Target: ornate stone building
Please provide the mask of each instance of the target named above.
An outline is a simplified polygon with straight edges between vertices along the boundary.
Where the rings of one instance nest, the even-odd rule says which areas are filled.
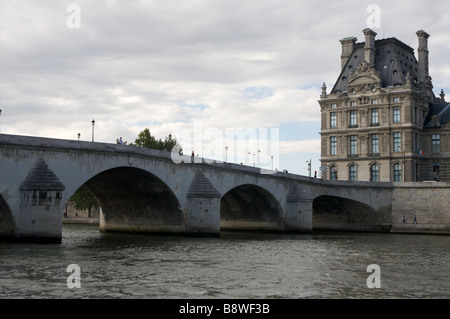
[[[428,34],[421,30],[416,33],[418,38],[418,59],[414,54],[414,49],[395,38],[375,40],[376,33],[370,29],[364,29],[365,42],[357,43],[355,37],[342,38],[341,72],[329,95],[324,82],[319,102],[321,110],[321,160],[323,171],[322,178],[333,180],[368,181],[429,181],[433,180],[450,181],[450,103],[445,102],[445,96],[442,89],[439,98],[434,95],[428,64]]]

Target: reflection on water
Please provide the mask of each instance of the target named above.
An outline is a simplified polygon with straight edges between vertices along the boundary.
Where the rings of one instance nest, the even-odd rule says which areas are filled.
[[[338,298],[450,298],[450,283],[448,273],[450,258],[450,236],[435,236],[392,234],[321,232],[307,235],[240,233],[223,232],[220,238],[195,238],[98,233],[98,226],[66,224],[63,230],[62,244],[34,244],[0,243],[0,298]],[[366,270],[369,264],[378,264],[381,270],[381,289],[368,289],[366,282],[369,274]],[[66,270],[69,264],[78,264],[81,270],[81,289],[70,289],[66,286],[70,274]]]

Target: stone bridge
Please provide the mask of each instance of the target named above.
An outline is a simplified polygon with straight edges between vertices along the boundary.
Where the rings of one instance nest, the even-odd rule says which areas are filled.
[[[313,218],[336,225],[343,222],[358,222],[360,228],[367,224],[368,230],[379,230],[389,224],[392,198],[392,183],[346,182],[329,181],[281,172],[270,172],[244,165],[208,161],[183,155],[181,164],[174,162],[170,152],[124,145],[10,135],[0,134],[0,236],[4,238],[62,241],[62,214],[65,204],[80,186],[85,185],[94,193],[101,206],[100,231],[115,231],[219,236],[221,230],[248,230],[310,233],[313,229]]]

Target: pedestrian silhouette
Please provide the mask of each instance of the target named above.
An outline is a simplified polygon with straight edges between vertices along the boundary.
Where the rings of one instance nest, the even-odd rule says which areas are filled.
[[[413,225],[414,223],[418,224],[417,219],[415,214],[413,221]]]

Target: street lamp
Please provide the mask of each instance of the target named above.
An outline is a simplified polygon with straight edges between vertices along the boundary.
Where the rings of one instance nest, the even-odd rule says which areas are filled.
[[[225,146],[226,153],[226,157],[225,162],[227,162],[227,156],[228,146]]]
[[[92,142],[94,142],[94,129],[95,121],[93,118],[92,123]]]
[[[255,157],[256,153],[253,153],[249,152],[247,153],[253,155],[253,163],[254,161],[253,165],[254,164],[253,166],[255,166]],[[258,150],[258,154],[260,151],[261,150]]]
[[[308,169],[307,167],[308,171],[308,176],[311,177],[311,159],[308,161],[306,161],[308,165]]]
[[[78,142],[80,139],[81,134],[80,133],[76,134],[78,135]]]

